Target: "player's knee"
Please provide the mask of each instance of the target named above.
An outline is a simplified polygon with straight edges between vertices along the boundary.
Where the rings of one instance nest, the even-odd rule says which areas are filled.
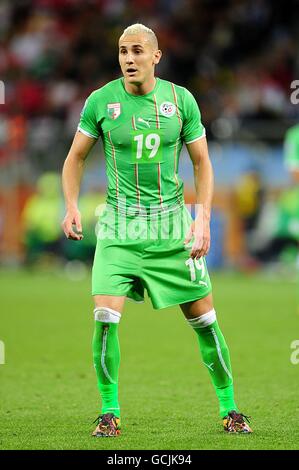
[[[126,298],[125,296],[120,296],[106,295],[101,294],[97,295],[94,295],[93,298],[94,304],[94,308],[109,308],[116,311],[120,313],[122,313],[124,305]]]
[[[94,315],[95,321],[101,322],[104,323],[119,323],[121,317],[121,313],[108,307],[96,307],[94,310]]]

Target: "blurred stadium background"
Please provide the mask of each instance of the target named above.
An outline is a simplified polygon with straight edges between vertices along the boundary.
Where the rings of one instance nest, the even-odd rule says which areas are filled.
[[[299,1],[237,0],[0,0],[0,78],[5,99],[0,105],[0,270],[2,306],[0,338],[5,344],[7,363],[1,370],[3,423],[0,433],[0,448],[96,448],[101,444],[88,441],[87,426],[96,409],[97,397],[89,347],[92,325],[88,267],[92,261],[95,242],[96,207],[104,201],[106,183],[104,159],[100,141],[88,157],[79,206],[83,217],[84,243],[66,241],[60,227],[64,212],[60,181],[62,165],[72,140],[85,99],[91,91],[118,77],[117,39],[126,26],[139,20],[156,31],[164,55],[157,71],[158,75],[190,89],[198,101],[206,129],[216,182],[212,226],[212,246],[208,261],[211,270],[220,270],[214,277],[215,294],[234,361],[238,389],[248,412],[258,415],[256,441],[219,440],[216,425],[203,436],[202,431],[211,420],[208,398],[212,394],[206,377],[197,378],[198,372],[192,363],[198,356],[196,343],[190,351],[191,333],[184,330],[183,319],[173,315],[170,343],[164,342],[162,332],[170,323],[167,311],[160,318],[157,332],[157,316],[140,316],[137,307],[130,304],[130,315],[123,324],[122,347],[124,361],[123,382],[129,393],[122,396],[128,411],[128,424],[139,424],[140,437],[132,433],[118,445],[123,448],[275,448],[298,448],[299,441],[296,422],[298,373],[290,361],[290,345],[298,331],[294,292],[299,233],[299,188],[292,180],[285,162],[284,144],[286,131],[299,122],[299,105],[291,102],[291,83],[299,77]],[[198,420],[191,426],[192,416],[180,424],[182,432],[175,435],[174,426],[187,396],[186,385],[179,378],[186,369],[187,356],[189,384],[194,380],[193,404],[197,397],[196,386],[199,379],[202,403]],[[192,166],[185,151],[181,155],[180,173],[185,183],[186,202],[194,202]],[[168,440],[157,441],[155,414],[164,410],[170,406],[164,434]],[[163,390],[176,391],[170,404],[159,398],[159,407],[146,388],[154,386],[150,378],[156,375],[154,394],[160,398]],[[148,379],[138,376],[131,339],[138,338],[137,347]],[[64,336],[70,325],[69,309],[73,314],[71,336]],[[269,396],[275,411],[269,417]],[[46,413],[50,429],[44,429],[43,422]],[[142,420],[135,404],[143,408]],[[64,433],[76,428],[72,438]],[[245,354],[244,341],[252,353]],[[215,403],[213,419],[218,420]],[[144,312],[152,310],[147,302]],[[182,356],[178,360],[177,343]]]
[[[75,131],[84,101],[88,93],[120,75],[117,57],[117,40],[125,26],[139,20],[153,28],[157,32],[164,55],[157,75],[189,88],[197,98],[206,128],[216,180],[213,224],[213,242],[209,262],[211,267],[236,267],[255,268],[266,262],[294,259],[299,232],[299,197],[290,186],[290,177],[284,164],[283,145],[286,130],[299,122],[299,106],[291,103],[291,84],[299,75],[298,30],[299,6],[298,0],[282,1],[213,0],[26,0],[12,1],[1,0],[0,5],[0,76],[5,88],[5,102],[0,107],[0,264],[11,266],[34,262],[45,253],[68,259],[91,260],[94,243],[95,207],[102,202],[106,184],[104,159],[100,142],[89,157],[82,189],[80,206],[84,217],[85,240],[80,247],[64,241],[60,228],[64,210],[60,189],[59,175]],[[194,201],[192,167],[185,152],[181,157],[180,173],[185,182],[186,201]]]
[[[102,149],[99,143],[88,161],[81,196],[81,209],[85,218],[85,241],[78,247],[64,242],[60,228],[64,210],[59,187],[58,177],[75,131],[84,101],[88,93],[120,75],[117,59],[117,39],[126,25],[139,20],[149,25],[157,32],[164,56],[157,74],[190,89],[197,98],[206,128],[216,179],[213,225],[213,242],[209,262],[211,267],[240,266],[251,267],[264,262],[275,261],[281,256],[288,259],[295,256],[298,234],[298,193],[282,198],[282,192],[288,189],[290,180],[283,158],[283,141],[287,129],[299,121],[299,106],[291,103],[291,82],[299,76],[298,35],[299,2],[295,0],[286,2],[255,1],[138,0],[26,0],[12,1],[1,0],[0,8],[0,76],[5,88],[5,102],[0,107],[0,163],[1,167],[0,218],[0,262],[4,265],[18,265],[35,260],[46,252],[68,259],[78,258],[91,260],[94,243],[95,207],[102,202],[106,182]],[[193,202],[192,168],[185,152],[181,160],[180,172],[185,184],[187,202]],[[282,242],[271,243],[278,237]]]

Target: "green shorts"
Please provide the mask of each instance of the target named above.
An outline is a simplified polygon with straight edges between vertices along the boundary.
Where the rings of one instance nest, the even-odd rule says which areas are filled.
[[[195,300],[206,297],[212,290],[205,259],[201,258],[197,260],[190,258],[192,240],[186,247],[183,243],[186,235],[192,221],[189,211],[184,207],[171,213],[158,214],[153,216],[149,219],[145,217],[131,217],[118,215],[116,211],[106,207],[98,222],[97,229],[97,242],[92,273],[92,295],[102,295],[125,296],[137,302],[144,302],[144,289],[150,298],[154,309],[159,309]]]

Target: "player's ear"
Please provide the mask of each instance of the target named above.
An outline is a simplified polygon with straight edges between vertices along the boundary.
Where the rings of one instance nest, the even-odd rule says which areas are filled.
[[[162,56],[162,51],[160,50],[156,50],[154,53],[153,63],[156,65],[159,63]]]

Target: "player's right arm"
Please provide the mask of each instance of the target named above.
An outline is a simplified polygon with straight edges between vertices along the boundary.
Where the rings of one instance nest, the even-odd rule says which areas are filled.
[[[79,240],[83,239],[81,221],[81,215],[78,208],[78,200],[85,159],[97,140],[97,139],[87,135],[77,130],[73,142],[63,166],[62,177],[62,183],[65,201],[66,210],[66,214],[62,224],[63,231],[68,239]],[[73,230],[73,224],[76,228],[77,233]]]

